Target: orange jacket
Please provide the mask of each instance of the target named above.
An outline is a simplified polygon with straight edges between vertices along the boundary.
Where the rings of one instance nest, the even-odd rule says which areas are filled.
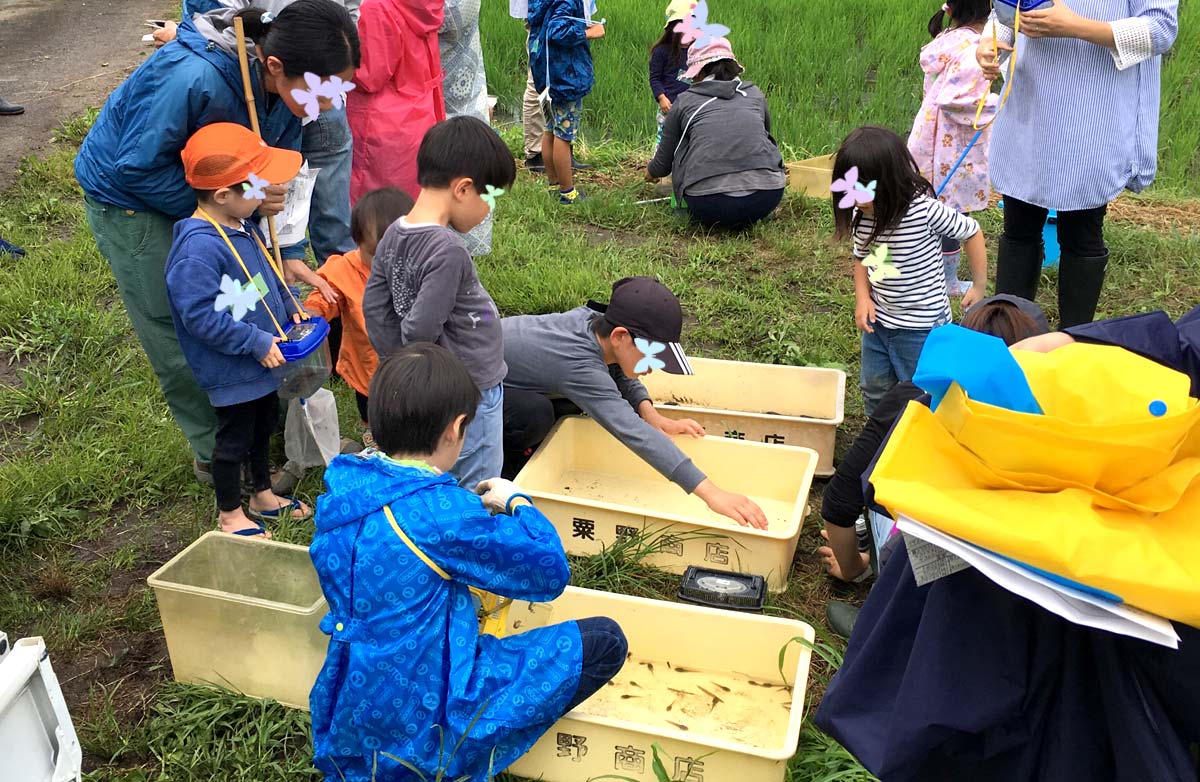
[[[342,255],[331,256],[316,273],[323,278],[339,293],[338,303],[329,303],[318,290],[312,291],[305,302],[306,309],[329,320],[341,316],[343,323],[343,333],[340,354],[337,358],[337,372],[354,390],[364,395],[368,393],[369,384],[378,365],[378,358],[368,339],[362,307],[363,294],[371,269],[361,259],[360,253],[357,249]]]

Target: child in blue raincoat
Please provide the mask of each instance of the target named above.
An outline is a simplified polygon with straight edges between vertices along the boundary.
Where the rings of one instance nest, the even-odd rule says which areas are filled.
[[[553,526],[511,482],[496,477],[478,485],[482,498],[461,488],[447,471],[455,462],[481,394],[462,362],[441,346],[418,342],[383,360],[369,388],[369,421],[380,450],[336,457],[325,474],[327,491],[318,499],[316,533],[310,552],[331,610],[320,626],[332,636],[326,661],[311,693],[315,763],[330,782],[403,782],[426,778],[485,780],[514,762],[558,719],[603,686],[620,670],[628,651],[620,627],[607,617],[569,621],[502,638],[480,634],[470,586],[515,599],[549,602],[561,594],[571,577],[563,546]]]
[[[541,102],[546,121],[542,151],[551,194],[557,196],[560,204],[571,205],[578,200],[580,193],[574,186],[572,162],[572,146],[577,134],[582,114],[582,100],[592,89],[595,80],[589,41],[605,36],[603,24],[590,22],[589,10],[595,7],[594,0],[529,0],[528,11],[530,69],[536,90],[549,98]]]

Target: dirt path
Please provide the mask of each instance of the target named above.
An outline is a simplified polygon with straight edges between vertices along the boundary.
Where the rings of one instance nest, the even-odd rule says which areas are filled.
[[[141,26],[146,18],[167,18],[178,4],[170,0],[0,0],[0,98],[26,106],[26,114],[14,117],[0,117],[0,189],[12,183],[21,158],[42,152],[49,144],[53,130],[66,119],[84,111],[88,106],[100,106],[108,95],[152,50],[139,40],[147,30]]]

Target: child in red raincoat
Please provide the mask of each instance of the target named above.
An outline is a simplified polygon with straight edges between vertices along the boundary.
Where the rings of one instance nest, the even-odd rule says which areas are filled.
[[[347,113],[353,139],[353,158],[350,191],[352,204],[366,192],[385,187],[397,187],[416,199],[418,194],[416,157],[424,132],[445,117],[438,34],[443,21],[444,0],[363,0],[358,26],[363,60],[354,77],[356,88],[347,95]]]

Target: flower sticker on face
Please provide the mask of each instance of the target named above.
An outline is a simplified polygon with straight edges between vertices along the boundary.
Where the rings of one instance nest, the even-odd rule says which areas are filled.
[[[241,184],[244,191],[244,197],[248,199],[263,200],[266,198],[265,189],[270,183],[266,180],[251,172],[248,182]]]
[[[864,185],[858,181],[859,171],[857,166],[853,166],[846,173],[844,178],[835,180],[830,187],[831,191],[845,193],[838,205],[838,209],[845,209],[853,206],[871,203],[875,198],[876,180]]]
[[[320,110],[319,102],[321,98],[328,98],[335,108],[342,108],[345,104],[346,94],[354,89],[356,85],[352,82],[344,81],[339,76],[333,76],[326,80],[311,72],[306,72],[303,77],[309,89],[292,89],[292,97],[304,108],[307,120],[315,120],[319,116]]]
[[[656,356],[667,348],[663,343],[649,341],[637,336],[634,341],[636,347],[643,356],[634,367],[635,375],[654,370],[665,368],[665,363]]]
[[[489,184],[486,188],[485,192],[479,197],[489,206],[489,211],[494,211],[496,206],[496,198],[506,193],[505,189],[497,188]]]
[[[703,48],[711,43],[713,39],[726,36],[732,31],[727,27],[720,24],[708,24],[708,8],[706,0],[698,0],[688,15],[678,29],[682,34],[680,43],[689,44],[693,42],[697,49]]]

